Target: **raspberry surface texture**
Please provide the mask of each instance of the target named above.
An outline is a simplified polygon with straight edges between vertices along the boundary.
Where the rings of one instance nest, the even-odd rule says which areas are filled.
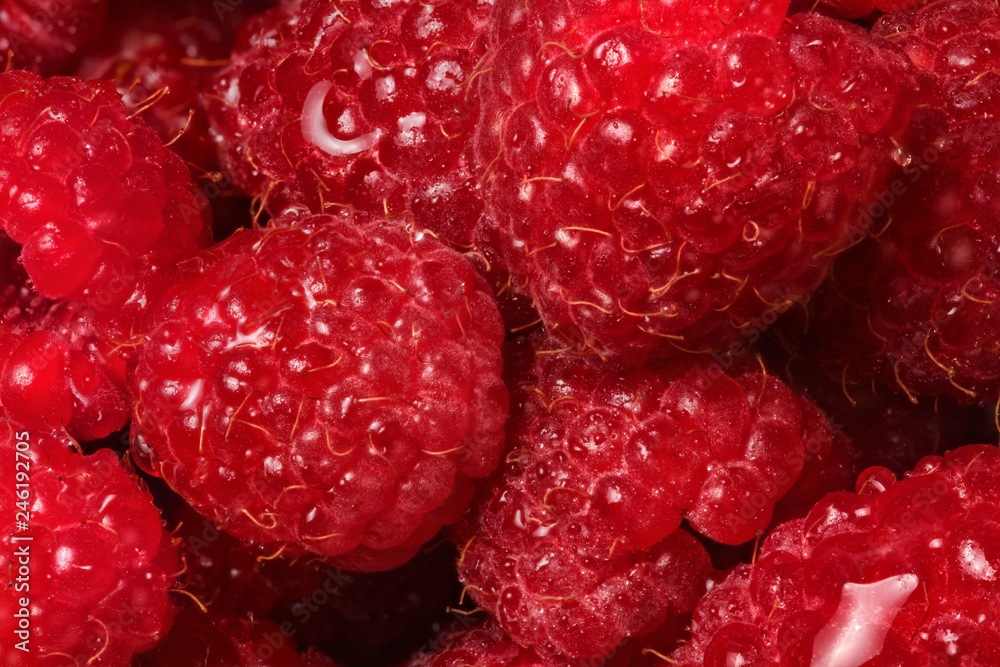
[[[75,302],[47,299],[35,293],[23,268],[18,261],[20,247],[0,231],[0,383],[0,405],[9,417],[27,427],[47,430],[62,427],[79,440],[95,440],[121,428],[128,420],[131,402],[126,384],[127,364],[133,347],[125,344],[132,339],[133,332],[120,326],[127,320],[121,311],[100,313]]]
[[[864,211],[878,235],[838,258],[831,282],[811,305],[811,322],[817,333],[816,356],[845,373],[868,373],[897,386],[911,398],[948,394],[961,401],[993,406],[1000,398],[1000,361],[994,351],[1000,346],[1000,237],[995,201],[998,190],[998,156],[995,124],[1000,77],[996,70],[995,44],[1000,40],[1000,11],[994,3],[965,0],[958,2],[935,2],[918,10],[887,15],[877,23],[872,32],[903,49],[923,74],[919,88],[911,93],[922,103],[911,128],[901,140],[907,158],[878,202]]]
[[[159,137],[146,124],[130,118],[128,110],[109,82],[85,82],[69,77],[40,78],[30,73],[11,70],[0,75],[0,110],[5,120],[5,130],[0,136],[0,227],[22,247],[21,260],[37,293],[50,298],[69,298],[98,307],[110,307],[102,287],[115,281],[135,281],[142,259],[152,253],[165,261],[179,259],[210,241],[206,209],[195,197],[187,167],[174,155],[162,147]]]
[[[413,1],[336,3],[329,0],[307,0],[291,12],[279,9],[254,17],[244,27],[232,55],[232,64],[218,76],[209,98],[212,125],[219,138],[225,168],[242,187],[255,196],[275,215],[293,207],[324,213],[345,205],[395,216],[411,216],[416,223],[458,244],[471,245],[483,207],[478,178],[474,175],[467,146],[476,126],[477,106],[471,80],[485,51],[485,27],[492,4],[483,0],[456,0],[434,4]]]
[[[968,445],[943,456],[925,457],[908,477],[898,480],[885,468],[872,468],[858,479],[858,493],[831,493],[804,518],[781,525],[764,542],[754,564],[738,566],[698,604],[691,642],[670,656],[682,665],[754,664],[769,665],[990,665],[1000,660],[1000,636],[993,611],[999,599],[994,575],[1000,564],[997,516],[1000,451],[994,446]]]
[[[769,524],[776,503],[795,486],[808,458],[820,460],[847,443],[835,438],[823,414],[772,377],[750,371],[735,377],[712,377],[701,367],[614,374],[568,354],[534,353],[522,338],[510,352],[512,405],[507,459],[454,530],[461,551],[459,574],[476,603],[494,614],[507,634],[547,656],[590,658],[606,655],[625,638],[650,632],[670,617],[683,616],[703,592],[710,571],[706,550],[679,526],[685,518],[693,529],[714,540],[734,545],[751,540]]]
[[[581,4],[550,0],[526,6],[517,0],[501,0],[492,15],[489,62],[480,78],[482,117],[474,144],[491,214],[506,238],[505,252],[512,274],[524,278],[549,331],[582,350],[627,363],[642,363],[657,347],[667,351],[717,349],[753,340],[774,318],[819,285],[834,254],[848,245],[857,202],[871,196],[892,162],[890,134],[903,129],[908,107],[901,93],[908,84],[906,56],[855,26],[812,14],[798,14],[785,21],[786,2],[690,3],[682,13],[663,3],[606,2]]]
[[[501,376],[502,325],[491,293],[466,260],[428,235],[380,219],[358,222],[326,215],[287,216],[267,229],[244,230],[180,266],[175,282],[149,314],[147,341],[138,355],[131,450],[144,469],[161,476],[199,511],[237,537],[265,544],[288,555],[311,550],[348,569],[383,570],[403,563],[444,524],[456,519],[472,494],[472,481],[493,471],[501,452],[508,397]]]
[[[167,633],[175,611],[168,592],[182,566],[176,548],[163,526],[158,509],[109,449],[84,457],[70,450],[64,439],[43,431],[23,430],[5,419],[0,438],[0,473],[7,482],[0,497],[0,627],[5,639],[0,664],[23,666],[67,664],[126,667],[134,654],[149,649]],[[24,629],[22,608],[28,612],[28,637],[19,636],[16,631]],[[27,639],[28,653],[13,649],[13,644]],[[26,486],[15,488],[16,479],[27,479]]]

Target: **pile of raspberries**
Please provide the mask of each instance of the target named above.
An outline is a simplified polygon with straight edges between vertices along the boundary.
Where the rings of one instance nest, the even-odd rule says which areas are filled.
[[[1000,206],[1000,43],[997,0],[412,0],[0,0],[0,462],[0,667],[964,667],[1000,665]]]

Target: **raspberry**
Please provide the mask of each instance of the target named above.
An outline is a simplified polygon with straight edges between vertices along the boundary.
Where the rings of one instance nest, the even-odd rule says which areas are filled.
[[[391,665],[397,663],[432,636],[434,624],[444,624],[449,618],[445,610],[460,597],[461,587],[454,572],[455,552],[451,544],[441,540],[434,547],[426,548],[402,566],[386,572],[366,573],[346,572],[308,558],[290,561],[280,558],[270,559],[268,550],[258,545],[244,545],[217,528],[171,493],[165,503],[179,506],[167,515],[168,525],[177,525],[173,532],[187,566],[183,579],[185,591],[204,603],[214,615],[244,616],[250,614],[257,619],[267,619],[277,627],[293,627],[297,645],[319,647],[347,665]]]
[[[456,519],[472,494],[472,481],[493,471],[502,448],[507,396],[500,376],[502,329],[493,298],[467,261],[426,234],[379,220],[353,222],[327,215],[286,216],[268,229],[244,230],[180,266],[175,282],[149,314],[147,340],[138,354],[131,450],[147,471],[162,477],[199,511],[238,538],[266,544],[289,555],[312,551],[347,569],[383,570],[404,562],[444,524]]]
[[[524,278],[548,329],[579,349],[627,363],[644,361],[655,349],[713,350],[759,335],[759,330],[820,283],[834,254],[848,245],[856,203],[870,196],[889,168],[892,149],[889,134],[902,129],[908,110],[902,92],[909,84],[906,57],[857,27],[815,15],[796,14],[782,27],[786,3],[758,1],[739,8],[712,2],[689,3],[686,13],[659,3],[609,2],[596,9],[557,0],[533,3],[527,11],[519,0],[506,0],[498,3],[492,19],[491,60],[483,66],[482,118],[475,142],[476,157],[485,174],[488,207],[507,239],[506,258],[514,275]]]
[[[190,175],[177,157],[161,147],[157,134],[140,122],[130,119],[127,109],[108,82],[85,82],[65,76],[44,80],[28,72],[10,71],[0,74],[0,109],[6,125],[0,139],[0,226],[22,248],[20,257],[36,291],[47,298],[66,298],[109,311],[126,301],[144,261],[150,254],[165,262],[182,258],[210,240],[203,207],[191,191]]]
[[[203,172],[213,172],[219,169],[215,143],[209,132],[208,120],[200,96],[201,92],[208,89],[211,79],[228,61],[237,26],[248,16],[269,6],[264,0],[242,1],[222,13],[218,4],[186,0],[169,4],[117,3],[112,7],[113,23],[106,27],[102,47],[88,51],[76,71],[82,79],[112,79],[128,107],[143,108],[142,118],[188,162]]]
[[[232,57],[232,65],[222,72],[209,96],[211,121],[221,140],[225,168],[246,191],[262,198],[271,214],[302,207],[320,213],[342,205],[389,215],[410,214],[418,227],[430,229],[456,244],[470,245],[483,208],[478,181],[472,172],[466,144],[474,129],[477,107],[469,85],[486,48],[480,36],[492,4],[479,0],[455,0],[444,3],[334,3],[329,0],[307,0],[292,14],[278,9],[253,18],[245,25]]]
[[[968,445],[943,456],[925,457],[908,477],[897,481],[889,470],[875,467],[859,477],[857,494],[843,492],[829,495],[804,518],[781,525],[765,540],[753,565],[738,566],[697,605],[692,640],[670,656],[682,665],[763,664],[861,665],[866,664],[926,665],[941,662],[968,665],[996,664],[1000,657],[1000,631],[992,613],[1000,599],[994,580],[1000,563],[997,516],[1000,451],[995,446]]]
[[[707,552],[687,532],[677,530],[685,518],[696,531],[718,541],[736,545],[751,539],[768,525],[775,503],[793,487],[807,460],[835,446],[829,425],[817,409],[759,370],[734,377],[710,376],[705,367],[675,368],[618,375],[571,356],[544,350],[536,356],[522,339],[511,352],[512,415],[508,423],[508,459],[454,530],[462,549],[458,572],[477,604],[492,612],[512,638],[545,654],[587,659],[605,654],[627,637],[648,633],[669,617],[687,614],[703,589],[709,566]]]
[[[1000,236],[992,197],[998,194],[996,132],[990,119],[997,109],[997,90],[1000,85],[994,46],[1000,39],[1000,10],[990,1],[964,0],[960,2],[934,2],[919,10],[885,16],[873,31],[903,48],[917,67],[925,71],[920,88],[910,94],[922,104],[913,126],[903,138],[902,164],[878,203],[864,211],[878,237],[864,242],[837,260],[830,285],[811,305],[811,319],[817,332],[818,354],[838,372],[862,372],[897,386],[914,401],[921,396],[950,395],[966,403],[994,405],[1000,397],[1000,361],[992,351],[1000,345]]]
[[[5,638],[4,665],[25,664],[10,642],[27,640],[31,656],[61,655],[75,664],[125,667],[131,656],[152,647],[167,631],[174,613],[168,593],[181,566],[176,550],[149,495],[138,486],[109,449],[85,457],[70,451],[65,442],[44,431],[25,430],[5,420],[0,443],[0,474],[7,481],[0,500],[0,628]],[[30,599],[28,636],[18,635],[22,599]],[[15,489],[15,480],[27,480]]]
[[[0,51],[5,55],[10,54],[10,64],[15,67],[36,70],[46,74],[56,74],[62,68],[74,60],[81,48],[98,35],[106,20],[108,11],[108,0],[62,0],[55,2],[44,0],[1,0],[0,5]]]
[[[96,440],[122,427],[128,419],[130,399],[125,383],[129,346],[119,344],[130,339],[132,332],[113,326],[109,320],[120,316],[121,312],[100,314],[77,303],[46,299],[33,292],[25,272],[17,260],[21,248],[0,231],[0,338],[4,341],[0,346],[0,403],[11,418],[29,428],[46,429],[62,426],[73,436],[85,441]]]

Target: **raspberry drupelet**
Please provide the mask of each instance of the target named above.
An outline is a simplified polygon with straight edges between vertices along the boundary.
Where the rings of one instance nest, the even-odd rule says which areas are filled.
[[[717,350],[748,339],[820,283],[834,254],[850,244],[857,203],[873,195],[892,163],[891,135],[906,126],[908,63],[904,55],[856,26],[812,14],[784,15],[788,4],[779,1],[739,3],[691,2],[680,12],[669,3],[538,1],[500,0],[491,18],[490,55],[479,78],[482,116],[475,142],[476,158],[483,175],[489,211],[503,233],[509,270],[526,284],[550,332],[579,349],[628,364],[641,363],[654,351]]]
[[[491,473],[500,457],[508,398],[501,376],[503,328],[492,295],[466,259],[423,232],[381,219],[359,220],[345,216],[288,214],[265,229],[244,230],[181,265],[173,285],[148,312],[148,338],[139,353],[135,375],[132,450],[145,469],[160,476],[200,512],[237,537],[261,543],[289,555],[312,551],[349,570],[386,570],[407,560],[446,523],[456,520],[473,493],[473,480]]]
[[[931,665],[936,664],[991,665],[1000,660],[1000,632],[993,613],[999,600],[995,580],[1000,561],[997,516],[1000,451],[995,446],[967,445],[944,456],[926,457],[907,478],[897,479],[888,469],[873,467],[858,479],[857,494],[844,492],[829,495],[804,518],[781,525],[766,538],[753,564],[738,566],[697,605],[692,640],[670,656],[682,666],[735,664],[786,665]]]
[[[732,377],[711,375],[705,367],[691,366],[616,374],[548,346],[552,343],[536,335],[537,352],[522,338],[508,350],[512,411],[508,426],[507,460],[484,487],[453,533],[460,547],[459,574],[477,604],[494,614],[507,634],[545,656],[593,658],[607,654],[624,639],[648,633],[669,618],[684,616],[703,592],[710,570],[705,548],[680,526],[684,518],[694,530],[718,542],[738,544],[751,540],[769,525],[773,511],[806,512],[775,508],[796,486],[809,458],[821,470],[835,450],[849,447],[815,407],[757,368]]]
[[[112,451],[104,449],[85,457],[72,451],[64,438],[42,430],[23,429],[5,418],[0,424],[0,472],[8,482],[0,493],[0,629],[5,639],[0,662],[3,666],[85,664],[97,667],[126,667],[134,654],[149,649],[166,634],[175,613],[169,594],[182,567],[177,548],[163,526],[160,514],[149,494],[140,488]],[[23,628],[21,609],[27,599],[29,637],[19,637],[15,631]],[[12,648],[13,643],[27,638],[27,654]],[[15,480],[26,480],[25,484],[15,487]]]
[[[132,351],[142,337],[135,320],[146,304],[164,284],[166,266],[193,253],[211,240],[207,206],[194,188],[187,168],[142,121],[136,120],[108,82],[85,82],[68,76],[45,79],[21,70],[0,73],[0,109],[5,123],[0,142],[0,305],[5,343],[0,350],[0,402],[11,417],[33,428],[64,428],[80,440],[98,439],[124,426],[129,408],[125,378]]]
[[[872,33],[903,49],[922,74],[919,88],[908,93],[921,104],[910,130],[900,138],[906,157],[879,202],[866,210],[877,236],[862,243],[836,260],[831,280],[810,306],[810,332],[814,331],[816,357],[837,373],[866,373],[894,385],[916,402],[919,397],[947,394],[962,402],[993,406],[1000,400],[1000,255],[1000,228],[996,209],[1000,168],[995,117],[1000,110],[997,50],[1000,43],[1000,10],[992,1],[964,0],[957,2],[935,2],[917,10],[886,15],[875,26]]]
[[[220,141],[224,165],[235,181],[276,215],[292,207],[324,213],[342,205],[394,216],[411,215],[415,223],[465,247],[471,245],[483,207],[478,181],[470,164],[467,146],[477,119],[477,105],[471,82],[485,50],[484,31],[491,4],[482,0],[457,0],[433,5],[412,0],[389,4],[375,2],[337,3],[326,0],[306,0],[295,12],[276,9],[253,18],[245,24],[229,65],[218,77],[208,99],[213,127]]]

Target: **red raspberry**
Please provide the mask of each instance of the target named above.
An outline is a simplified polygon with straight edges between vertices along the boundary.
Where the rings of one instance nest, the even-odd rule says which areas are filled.
[[[65,442],[43,431],[25,430],[5,420],[0,438],[0,477],[6,481],[0,496],[0,623],[5,648],[0,665],[71,664],[125,667],[132,655],[152,647],[166,633],[174,613],[168,592],[181,568],[176,547],[163,528],[161,518],[148,493],[141,489],[109,449],[85,457],[70,451]],[[20,612],[23,599],[29,600],[29,637],[16,633],[25,627]],[[13,642],[27,639],[31,657],[13,648]],[[68,662],[42,658],[53,653],[65,657]],[[18,540],[27,534],[31,540]]]
[[[244,230],[180,266],[176,281],[149,314],[149,335],[137,358],[132,452],[147,470],[162,477],[198,510],[237,537],[266,544],[290,554],[313,551],[348,569],[384,570],[405,561],[444,524],[456,519],[472,494],[472,480],[491,473],[501,452],[508,398],[500,376],[502,329],[493,298],[466,260],[427,235],[384,221],[350,222],[327,215],[287,216],[268,229]]]
[[[1000,450],[993,446],[969,445],[944,456],[925,457],[909,477],[898,481],[886,468],[873,468],[858,479],[858,494],[833,493],[816,506],[806,518],[781,525],[766,539],[754,564],[737,567],[699,603],[691,642],[671,656],[683,665],[763,664],[784,665],[923,665],[938,664],[989,665],[1000,662],[1000,630],[993,614],[1000,599],[995,581],[1000,564],[1000,526],[997,521],[1000,481]]]
[[[489,208],[508,240],[507,259],[513,274],[528,277],[528,288],[550,331],[582,350],[641,363],[655,348],[707,349],[758,336],[762,321],[781,312],[819,285],[835,252],[847,245],[856,202],[867,197],[887,171],[892,147],[888,134],[901,129],[906,115],[901,93],[909,84],[905,57],[857,27],[815,15],[795,15],[781,28],[787,3],[757,1],[740,8],[709,1],[685,4],[689,16],[668,3],[603,2],[599,8],[556,0],[532,3],[528,10],[520,0],[502,0],[492,16],[491,60],[481,78],[483,117],[474,147],[487,184]]]
[[[1000,397],[1000,358],[993,352],[1000,344],[1000,242],[995,200],[1000,191],[997,136],[992,118],[1000,109],[1000,64],[995,53],[1000,45],[1000,9],[988,0],[963,0],[959,2],[935,2],[919,10],[885,16],[875,27],[873,32],[902,47],[924,75],[920,89],[911,93],[922,105],[910,131],[902,138],[904,162],[877,203],[862,212],[877,234],[837,260],[831,285],[811,304],[811,319],[826,365],[853,374],[857,369],[900,387],[910,398],[948,394],[967,403],[995,405]]]
[[[76,72],[83,79],[112,79],[128,107],[143,109],[142,117],[190,164],[194,165],[202,172],[213,172],[219,169],[215,143],[209,132],[208,119],[199,94],[209,88],[210,81],[228,62],[237,26],[248,16],[269,6],[265,0],[242,0],[238,3],[208,3],[195,0],[184,0],[167,4],[118,2],[112,5],[113,22],[105,29],[102,44],[86,53]],[[208,173],[219,180],[225,176]],[[211,198],[211,187],[206,193]]]
[[[17,259],[21,248],[0,231],[0,341],[0,402],[9,416],[29,428],[50,429],[62,426],[73,436],[85,441],[98,439],[122,427],[127,421],[131,403],[126,385],[126,366],[132,348],[128,344],[133,332],[112,325],[109,320],[120,317],[122,312],[100,313],[76,303],[43,298],[32,290],[27,276]]]
[[[65,77],[44,80],[25,72],[0,73],[0,103],[8,130],[0,142],[0,260],[0,305],[6,342],[0,353],[0,401],[12,418],[34,428],[63,428],[82,440],[98,439],[124,426],[127,416],[126,367],[141,334],[135,320],[147,301],[161,288],[164,266],[194,252],[210,238],[204,203],[196,198],[187,169],[143,123],[129,119],[127,108],[106,83],[87,83]]]
[[[523,341],[512,355],[512,404],[507,461],[456,528],[456,540],[463,545],[458,572],[478,604],[496,615],[504,629],[517,641],[548,655],[588,658],[603,655],[627,637],[649,633],[668,617],[686,614],[703,591],[709,565],[706,550],[678,526],[685,518],[697,532],[732,545],[750,540],[768,525],[775,503],[793,487],[808,457],[821,462],[835,444],[828,423],[817,409],[759,370],[734,377],[712,376],[703,366],[615,375],[571,356],[544,351],[533,356]]]
[[[476,95],[470,95],[470,83],[486,48],[481,36],[492,4],[483,0],[459,0],[431,5],[411,0],[401,3],[335,3],[328,0],[307,0],[291,14],[278,9],[253,18],[245,25],[229,66],[218,78],[209,96],[211,121],[222,142],[224,166],[238,184],[260,198],[273,215],[294,207],[323,213],[345,205],[392,216],[410,214],[418,227],[430,229],[456,244],[469,245],[483,208],[478,180],[472,172],[466,147],[477,117]]]
[[[286,628],[299,646],[319,647],[348,665],[393,665],[432,637],[434,624],[444,625],[450,617],[446,609],[460,598],[461,590],[454,568],[456,555],[452,544],[442,540],[398,568],[386,572],[366,573],[345,572],[308,557],[289,562],[282,558],[270,558],[270,551],[258,545],[245,545],[220,530],[171,493],[165,503],[178,507],[166,514],[187,567],[183,579],[185,591],[199,599],[215,615],[252,615],[257,619],[266,619],[279,627]]]
[[[0,227],[22,247],[21,259],[37,293],[50,298],[68,298],[96,307],[109,307],[108,300],[122,304],[128,294],[105,294],[105,286],[121,280],[132,290],[143,258],[151,254],[166,262],[184,257],[210,240],[204,205],[195,198],[187,169],[177,157],[162,147],[158,136],[144,124],[134,119],[108,82],[85,82],[64,76],[46,80],[24,71],[10,71],[0,74],[0,109],[7,128],[0,138]]]
[[[108,0],[60,0],[56,3],[49,0],[1,0],[0,5],[0,52],[11,57],[10,63],[15,67],[36,70],[46,74],[55,74],[77,56],[80,49],[99,34],[106,20],[108,11]]]

